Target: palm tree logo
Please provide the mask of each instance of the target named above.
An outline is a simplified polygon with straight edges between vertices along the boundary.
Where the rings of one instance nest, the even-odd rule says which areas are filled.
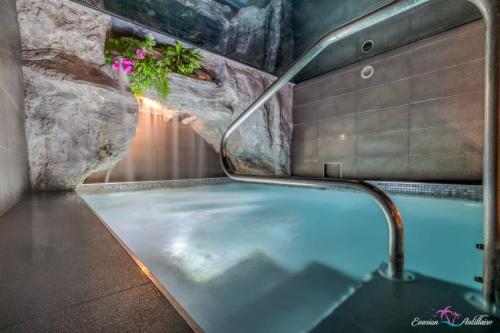
[[[452,324],[455,324],[455,320],[461,317],[461,314],[458,313],[454,311],[452,311],[451,316],[453,317]]]
[[[451,326],[461,326],[461,324],[458,325],[454,323],[457,319],[461,317],[461,314],[451,309],[451,306],[447,306],[441,309],[440,309],[434,313],[434,317],[439,317],[442,322],[447,324]],[[451,317],[452,319],[449,318]]]

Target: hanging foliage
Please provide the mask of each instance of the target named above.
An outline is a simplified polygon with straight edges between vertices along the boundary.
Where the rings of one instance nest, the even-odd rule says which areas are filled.
[[[106,62],[116,70],[121,71],[127,75],[130,89],[134,95],[138,97],[143,95],[147,89],[151,89],[156,91],[161,99],[167,99],[169,92],[169,87],[168,74],[171,72],[178,73],[187,76],[192,75],[196,70],[201,68],[202,55],[196,50],[191,48],[186,48],[179,43],[172,45],[157,46],[155,41],[152,37],[142,40],[132,37],[121,37],[117,38],[108,38],[106,45]]]

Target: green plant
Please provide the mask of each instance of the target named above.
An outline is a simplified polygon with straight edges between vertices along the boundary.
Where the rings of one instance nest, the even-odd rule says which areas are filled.
[[[182,44],[176,43],[175,45],[171,45],[164,47],[165,61],[164,59],[166,65],[172,72],[176,72],[187,76],[193,74],[195,70],[201,68],[200,61],[201,63],[202,58],[201,54],[197,50],[189,48],[185,48]]]
[[[131,37],[121,37],[117,38],[107,38],[105,47],[106,63],[110,66],[114,61],[117,56],[131,59],[135,57],[135,53],[137,49],[143,48],[145,43],[138,39]]]
[[[141,96],[149,89],[153,89],[157,92],[160,99],[165,99],[168,97],[169,87],[168,75],[169,71],[165,66],[162,66],[160,61],[151,56],[147,56],[143,59],[135,63],[134,67],[134,71],[129,77],[129,85],[132,92],[135,96]]]
[[[161,100],[167,98],[169,91],[169,85],[168,76],[169,72],[175,72],[184,75],[191,75],[195,70],[201,68],[200,64],[202,57],[197,50],[185,48],[180,44],[157,47],[154,38],[149,37],[145,40],[141,40],[131,37],[121,37],[119,38],[109,38],[106,43],[106,62],[111,65],[117,70],[122,71],[127,74],[130,89],[135,96],[140,96],[144,94],[147,89],[154,89],[157,93]]]

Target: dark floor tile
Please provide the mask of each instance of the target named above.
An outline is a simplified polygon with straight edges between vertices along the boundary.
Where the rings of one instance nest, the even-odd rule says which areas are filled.
[[[45,315],[23,323],[6,328],[1,332],[133,332],[167,332],[171,333],[184,332],[192,332],[192,330],[175,310],[151,283],[129,289],[112,295],[66,309],[62,311]]]
[[[76,193],[37,193],[22,201],[0,218],[0,327],[8,326],[50,313],[60,311],[83,302],[87,302],[147,283],[149,280],[125,251]]]

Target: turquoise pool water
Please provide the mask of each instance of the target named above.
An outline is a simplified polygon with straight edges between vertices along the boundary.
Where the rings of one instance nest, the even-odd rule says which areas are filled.
[[[324,190],[230,183],[232,184],[118,193],[82,195],[110,227],[145,264],[149,269],[206,332],[303,332],[311,328],[357,287],[361,281],[387,259],[387,228],[384,216],[375,203],[364,194],[350,191]],[[406,225],[406,258],[407,268],[429,276],[476,288],[472,277],[481,273],[481,253],[472,246],[482,239],[482,204],[477,202],[391,195],[401,211]]]

